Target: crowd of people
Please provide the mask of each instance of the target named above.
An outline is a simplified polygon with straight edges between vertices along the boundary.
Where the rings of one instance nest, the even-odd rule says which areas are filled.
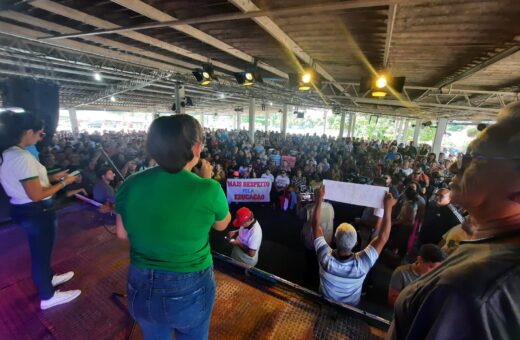
[[[221,183],[224,189],[228,178],[269,178],[277,192],[290,191],[299,192],[306,188],[314,190],[319,187],[324,179],[371,184],[378,181],[382,178],[396,196],[404,192],[407,187],[412,187],[419,195],[419,205],[423,206],[439,188],[447,188],[452,175],[449,171],[449,167],[456,159],[456,155],[440,153],[438,157],[430,151],[430,147],[426,143],[417,148],[412,141],[408,144],[387,141],[367,140],[360,138],[339,138],[311,135],[289,135],[284,139],[281,133],[275,132],[268,133],[257,131],[255,135],[255,143],[251,142],[246,131],[211,130],[205,129],[205,148],[201,156],[214,166],[212,178]],[[102,134],[93,134],[81,133],[78,137],[66,132],[58,132],[53,139],[52,144],[41,148],[38,156],[43,164],[51,173],[58,169],[81,170],[82,178],[77,189],[82,189],[90,195],[94,194],[94,186],[100,182],[116,187],[122,179],[115,174],[116,169],[111,168],[112,164],[120,170],[122,176],[127,177],[134,173],[156,166],[155,160],[147,156],[145,149],[146,134],[142,132],[123,133],[119,132],[106,132]],[[103,194],[113,197],[114,193],[101,183],[99,184],[107,190],[97,190],[102,201],[107,199]],[[105,153],[113,163],[106,162]],[[293,162],[284,159],[287,155]]]
[[[399,226],[392,231],[390,244],[400,260],[408,255],[409,260],[414,260],[421,244],[439,244],[447,232],[464,221],[457,208],[450,203],[448,184],[452,176],[449,169],[456,160],[457,155],[440,153],[438,157],[431,152],[428,145],[415,146],[413,142],[407,144],[388,141],[365,140],[361,138],[339,138],[311,135],[289,135],[284,139],[281,133],[256,131],[255,142],[251,142],[247,131],[211,130],[207,128],[204,132],[205,146],[200,156],[213,166],[212,178],[220,183],[225,192],[227,178],[263,178],[272,181],[271,202],[278,209],[300,211],[305,210],[304,192],[313,194],[314,190],[320,187],[324,179],[386,186],[398,201],[393,213],[393,224]],[[61,193],[61,197],[69,197],[77,193],[86,195],[103,204],[113,205],[116,191],[124,178],[157,165],[154,159],[148,156],[145,149],[146,134],[141,132],[126,133],[108,132],[101,134],[81,133],[78,137],[62,131],[56,134],[51,145],[41,148],[38,157],[50,173],[66,169],[71,171],[82,170],[78,180]],[[365,244],[378,232],[383,215],[382,210],[367,208],[360,219],[354,223]],[[305,237],[308,250],[313,250],[308,222]],[[310,221],[310,214],[300,216]],[[331,240],[332,230],[326,232]],[[327,229],[334,228],[329,222]],[[448,240],[451,248],[454,243]]]
[[[398,144],[394,141],[365,140],[361,138],[339,138],[311,135],[287,135],[285,139],[281,133],[256,131],[253,143],[247,131],[205,129],[204,134],[204,147],[200,157],[212,165],[212,178],[221,184],[225,192],[227,178],[263,178],[272,181],[271,202],[274,208],[297,212],[307,222],[302,231],[303,242],[308,251],[314,252],[314,244],[310,226],[312,199],[302,201],[303,193],[313,194],[322,184],[324,179],[385,186],[398,201],[393,210],[392,221],[394,226],[387,247],[387,258],[391,266],[395,267],[405,262],[414,262],[422,244],[445,244],[452,252],[457,242],[462,241],[461,233],[448,233],[452,227],[469,224],[454,205],[450,203],[448,184],[452,177],[449,168],[457,159],[457,155],[440,153],[438,158],[425,143],[417,148],[413,142]],[[84,133],[75,136],[67,132],[59,132],[53,137],[52,144],[40,148],[39,154],[35,154],[51,174],[67,169],[71,171],[81,170],[77,180],[59,193],[58,197],[67,198],[77,194],[85,195],[104,205],[104,211],[113,211],[117,189],[126,177],[158,165],[146,152],[146,132],[126,132]],[[351,221],[359,234],[360,245],[367,245],[379,232],[383,218],[383,210],[366,208],[361,218]],[[328,221],[324,222],[327,243],[332,243],[334,211],[330,204],[324,203],[322,211]],[[256,264],[259,256],[255,253],[256,260],[243,260],[249,256],[242,256],[243,262]],[[238,258],[244,253],[239,250],[233,250],[234,257]]]
[[[432,291],[442,297],[452,293],[438,288],[434,276],[441,276],[453,286],[457,275],[440,268],[461,266],[459,262],[449,261],[455,257],[472,268],[470,255],[484,243],[503,233],[490,231],[495,220],[483,217],[480,210],[484,201],[502,214],[504,224],[515,236],[518,212],[517,169],[507,163],[508,178],[514,182],[511,188],[500,178],[493,178],[498,184],[483,196],[476,188],[475,172],[484,171],[483,163],[512,162],[518,159],[518,150],[511,138],[518,140],[518,108],[506,112],[496,125],[489,128],[471,145],[468,154],[432,153],[429,146],[383,141],[308,135],[283,135],[277,132],[256,132],[252,141],[247,131],[203,130],[193,117],[182,115],[157,118],[148,132],[89,134],[57,133],[50,144],[36,150],[30,147],[41,137],[41,125],[27,125],[21,142],[5,149],[29,162],[25,152],[30,152],[46,169],[49,179],[41,182],[45,195],[57,193],[63,197],[84,194],[103,204],[104,211],[117,211],[117,235],[131,240],[131,265],[129,277],[129,297],[135,302],[130,311],[148,337],[163,335],[173,330],[206,336],[215,291],[207,235],[210,227],[223,232],[232,220],[225,194],[227,179],[268,178],[272,183],[271,198],[272,208],[297,213],[306,221],[302,228],[302,244],[317,257],[320,276],[320,292],[328,299],[352,305],[359,304],[363,284],[378,258],[382,258],[394,268],[388,294],[388,304],[395,305],[396,317],[390,333],[400,339],[413,334],[421,338],[429,334],[446,334],[437,324],[428,322],[422,326],[413,319],[413,310],[430,319],[437,309],[432,308],[430,315],[416,302],[410,308],[409,301],[418,298],[412,294],[419,290],[424,302],[429,300],[428,292]],[[389,188],[382,209],[366,207],[359,219],[334,225],[334,207],[323,200],[325,191],[323,179],[374,185]],[[161,285],[175,280],[178,289],[193,292],[206,291],[207,308],[185,312],[173,303],[166,312],[175,315],[175,325],[161,326],[159,321],[150,319],[144,294],[152,270],[162,271],[156,278]],[[240,208],[232,224],[238,230],[227,233],[233,248],[232,257],[250,266],[256,265],[261,247],[262,235],[260,224],[248,208]],[[493,262],[494,257],[516,252],[514,246],[494,254],[482,255],[481,263]],[[200,319],[196,327],[182,329],[187,316]],[[471,239],[484,239],[463,251],[456,250]],[[44,191],[50,179],[62,181],[51,191]],[[15,189],[5,187],[6,175],[0,177],[8,194],[17,193]],[[185,215],[193,203],[197,202],[196,214]],[[499,318],[494,305],[488,305],[489,312]],[[480,328],[493,333],[493,325],[485,324]],[[67,177],[66,173],[80,169],[80,175]],[[485,170],[491,175],[499,176],[495,167]],[[506,292],[515,291],[508,278]],[[513,334],[502,328],[494,330],[502,334]],[[146,224],[154,225],[154,231],[141,227]],[[177,195],[171,195],[170,187],[176,187]],[[312,200],[302,198],[312,192]],[[32,182],[32,176],[19,180]],[[169,228],[180,223],[184,228]],[[502,275],[496,267],[495,277]],[[54,290],[48,288],[47,299]],[[165,296],[151,297],[162,301]],[[497,200],[489,203],[488,196]]]

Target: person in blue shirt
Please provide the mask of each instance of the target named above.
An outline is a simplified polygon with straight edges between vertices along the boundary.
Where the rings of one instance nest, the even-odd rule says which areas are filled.
[[[391,211],[397,200],[390,193],[386,194],[384,200],[384,215],[381,230],[365,249],[355,253],[351,251],[357,245],[357,233],[353,226],[347,223],[340,224],[336,230],[334,238],[337,249],[332,249],[325,240],[323,231],[320,225],[321,217],[321,206],[325,193],[325,189],[322,185],[315,193],[315,207],[313,212],[312,225],[315,249],[318,258],[320,277],[320,292],[329,300],[356,306],[360,301],[363,282],[369,270],[373,267],[389,237],[391,228]]]

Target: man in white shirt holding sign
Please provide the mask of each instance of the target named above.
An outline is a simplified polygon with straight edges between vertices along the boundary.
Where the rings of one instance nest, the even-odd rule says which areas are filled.
[[[245,207],[243,207],[237,210],[235,219],[232,224],[240,229],[228,232],[228,237],[230,238],[230,242],[233,246],[231,257],[236,260],[241,262],[249,266],[254,267],[258,261],[258,255],[262,239],[262,230],[259,223],[254,217],[252,211]],[[232,238],[238,235],[238,237]]]
[[[357,233],[353,226],[347,223],[339,224],[334,237],[338,249],[332,250],[325,240],[323,231],[320,225],[322,201],[325,195],[325,189],[323,185],[315,194],[315,206],[312,223],[315,248],[318,258],[320,274],[320,291],[326,298],[334,301],[351,305],[358,305],[360,301],[362,286],[367,273],[375,263],[389,237],[391,226],[391,211],[397,200],[391,194],[387,193],[384,198],[384,214],[382,226],[379,235],[375,237],[365,249],[356,253],[351,252],[357,242]]]

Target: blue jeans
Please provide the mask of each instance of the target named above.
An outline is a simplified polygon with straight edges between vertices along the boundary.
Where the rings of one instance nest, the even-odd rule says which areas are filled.
[[[51,258],[55,238],[56,220],[56,214],[52,209],[53,203],[52,199],[20,205],[11,205],[11,216],[14,222],[22,227],[27,233],[31,256],[32,274],[33,281],[37,288],[38,293],[41,300],[50,299],[54,294],[54,288],[51,283],[54,273],[51,268]]]
[[[207,339],[215,295],[216,286],[212,266],[200,272],[182,273],[141,268],[131,265],[129,270],[128,285],[128,303],[130,314],[139,324],[146,340],[153,339],[171,339],[174,332],[177,340],[188,339]]]

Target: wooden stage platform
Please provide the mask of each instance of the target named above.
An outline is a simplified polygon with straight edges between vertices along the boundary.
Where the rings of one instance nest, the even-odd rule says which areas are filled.
[[[74,279],[64,285],[62,290],[80,288],[83,293],[76,301],[44,311],[40,311],[35,289],[30,278],[30,264],[29,251],[24,232],[17,226],[9,225],[0,227],[0,339],[140,339],[141,334],[126,310],[126,300],[113,294],[125,292],[128,263],[128,244],[118,239],[103,227],[99,214],[82,204],[72,204],[59,212],[59,227],[53,260],[54,269],[58,272],[73,270],[77,273]],[[228,262],[225,257],[218,256],[215,260],[215,269],[217,284],[217,297],[210,330],[210,339],[376,339],[384,336],[385,322],[330,303],[316,296],[311,292],[306,292],[260,271],[253,271],[245,273],[244,269]]]

